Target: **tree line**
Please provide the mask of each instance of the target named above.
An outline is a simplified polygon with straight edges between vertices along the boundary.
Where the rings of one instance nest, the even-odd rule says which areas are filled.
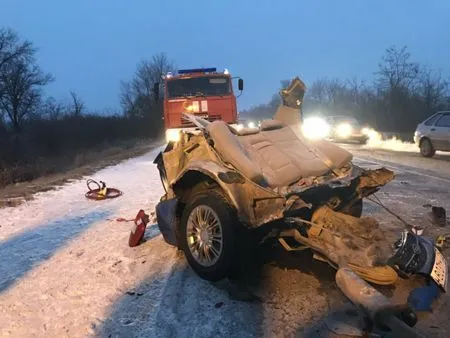
[[[364,122],[368,123],[379,130],[397,132],[412,132],[421,121],[436,111],[450,109],[450,83],[440,71],[414,61],[406,46],[400,47],[392,46],[387,48],[375,72],[373,81],[368,83],[354,78],[343,80],[335,78],[319,78],[309,85],[306,92],[302,109],[305,116],[311,114],[320,114],[324,116],[343,114],[353,116]],[[271,118],[280,101],[276,93],[268,103],[255,106],[241,112],[245,118]],[[281,87],[285,87],[288,81],[282,81]]]
[[[46,174],[64,170],[80,164],[80,154],[125,144],[128,148],[138,140],[163,137],[163,101],[155,96],[154,86],[157,82],[160,86],[159,95],[163,93],[162,75],[176,70],[175,64],[162,52],[139,62],[130,78],[119,83],[120,111],[93,113],[76,92],[68,91],[70,99],[65,101],[51,96],[45,96],[44,88],[57,79],[40,67],[36,60],[37,49],[31,41],[22,38],[12,29],[0,27],[0,186],[34,178]],[[374,79],[370,84],[355,78],[345,80],[324,78],[318,79],[308,86],[303,107],[304,114],[319,112],[324,115],[339,114],[350,114],[383,131],[412,131],[416,124],[435,111],[450,108],[450,84],[440,72],[413,61],[407,47],[394,47],[387,49],[374,74]],[[280,101],[277,93],[268,103],[255,106],[240,113],[244,118],[271,118]],[[280,87],[288,86],[289,80],[283,80]]]
[[[110,111],[92,112],[81,97],[75,91],[68,91],[70,99],[64,100],[45,95],[44,89],[49,84],[56,80],[53,75],[43,70],[36,61],[37,49],[31,41],[22,38],[10,28],[0,28],[0,187],[11,183],[33,179],[39,176],[68,169],[83,164],[80,160],[86,152],[98,152],[109,147],[124,146],[128,147],[143,139],[155,139],[163,135],[162,102],[154,99],[152,89],[155,82],[161,83],[161,75],[174,69],[173,63],[163,53],[157,54],[148,60],[140,62],[130,80],[119,83],[121,111]]]

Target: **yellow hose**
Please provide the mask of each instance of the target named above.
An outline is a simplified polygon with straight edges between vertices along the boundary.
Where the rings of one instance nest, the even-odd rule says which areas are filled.
[[[348,267],[352,269],[354,273],[363,279],[369,282],[380,285],[388,285],[393,284],[398,280],[398,275],[396,271],[392,267],[388,266],[364,267],[359,266],[349,263]]]

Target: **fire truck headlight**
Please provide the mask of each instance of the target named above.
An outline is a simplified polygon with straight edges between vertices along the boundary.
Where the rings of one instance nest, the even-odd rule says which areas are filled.
[[[168,129],[165,134],[166,138],[166,142],[178,142],[180,139],[180,130],[176,129]]]
[[[240,131],[241,130],[245,127],[244,126],[242,123],[236,125],[236,130]]]

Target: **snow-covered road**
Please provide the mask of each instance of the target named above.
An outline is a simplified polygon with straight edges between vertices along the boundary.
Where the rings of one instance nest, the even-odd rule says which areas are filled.
[[[32,201],[16,207],[0,209],[0,337],[85,337],[90,336],[113,337],[241,337],[330,336],[323,324],[323,319],[330,310],[339,308],[345,301],[334,283],[334,271],[325,264],[312,262],[309,253],[289,254],[276,251],[250,274],[246,283],[262,300],[253,302],[236,301],[229,297],[230,284],[226,282],[214,284],[201,280],[188,268],[182,255],[164,242],[157,228],[149,228],[146,233],[147,241],[134,249],[127,246],[131,224],[107,220],[119,217],[133,218],[140,208],[150,213],[163,191],[156,168],[152,162],[159,148],[148,154],[102,170],[91,177],[123,190],[124,195],[118,199],[98,202],[85,199],[85,180],[71,182],[57,190],[41,193]],[[413,222],[419,222],[425,212],[422,206],[425,202],[439,203],[450,210],[450,182],[444,171],[437,172],[408,166],[403,160],[399,160],[397,179],[380,194],[380,198]],[[428,321],[423,328],[424,332],[444,337],[450,318],[449,298],[445,295],[439,301],[433,323],[441,329],[427,329]],[[367,203],[364,210],[378,217],[383,225],[392,229],[401,229],[401,224],[378,208]],[[376,154],[355,150],[361,165],[372,165],[378,161]],[[399,297],[405,296],[405,282],[401,281],[394,294]],[[445,160],[440,166],[450,163]]]
[[[163,192],[156,168],[152,162],[159,148],[147,155],[126,161],[117,166],[106,168],[91,177],[96,180],[103,180],[110,186],[120,188],[125,194],[117,199],[98,202],[87,200],[84,196],[86,189],[85,180],[72,182],[57,190],[39,194],[33,201],[13,208],[0,209],[0,337],[83,337],[96,335],[128,337],[137,336],[230,336],[232,332],[240,332],[244,335],[255,336],[260,329],[258,325],[246,325],[262,320],[252,303],[239,305],[239,311],[234,307],[221,306],[228,298],[227,291],[200,280],[187,268],[184,258],[164,242],[156,227],[149,228],[146,233],[147,242],[135,248],[128,248],[128,239],[131,223],[111,221],[119,217],[133,218],[140,208],[150,213]]]
[[[27,337],[31,336],[80,337],[94,332],[107,317],[112,305],[129,290],[152,275],[156,278],[169,273],[175,261],[175,252],[168,249],[159,237],[153,239],[151,246],[147,245],[132,249],[127,246],[130,223],[120,223],[106,220],[119,217],[132,218],[141,207],[148,211],[161,196],[161,186],[152,161],[156,152],[141,157],[126,161],[117,166],[103,169],[92,178],[105,180],[108,185],[123,189],[124,195],[118,199],[99,202],[87,200],[84,196],[86,189],[85,180],[73,182],[57,190],[39,194],[33,201],[13,208],[0,209],[0,336]],[[150,229],[148,236],[153,236]]]

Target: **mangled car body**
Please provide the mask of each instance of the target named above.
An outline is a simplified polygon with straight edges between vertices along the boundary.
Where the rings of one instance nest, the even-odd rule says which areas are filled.
[[[303,99],[304,85],[297,77],[289,88],[281,93],[283,101],[272,120],[263,120],[259,128],[238,130],[222,121],[209,122],[191,115],[185,116],[198,126],[198,132],[183,132],[178,142],[168,144],[155,160],[159,170],[165,193],[156,209],[158,224],[166,242],[183,250],[190,266],[203,278],[216,281],[229,275],[242,258],[251,240],[260,243],[275,237],[286,250],[312,249],[316,258],[327,262],[336,268],[346,267],[365,280],[380,284],[394,283],[398,274],[389,262],[396,258],[393,245],[386,240],[375,219],[361,216],[363,199],[377,191],[394,177],[394,173],[384,168],[365,170],[353,164],[351,153],[326,140],[309,141],[303,137],[299,124],[299,108]],[[408,254],[407,261],[414,260],[414,255]]]

